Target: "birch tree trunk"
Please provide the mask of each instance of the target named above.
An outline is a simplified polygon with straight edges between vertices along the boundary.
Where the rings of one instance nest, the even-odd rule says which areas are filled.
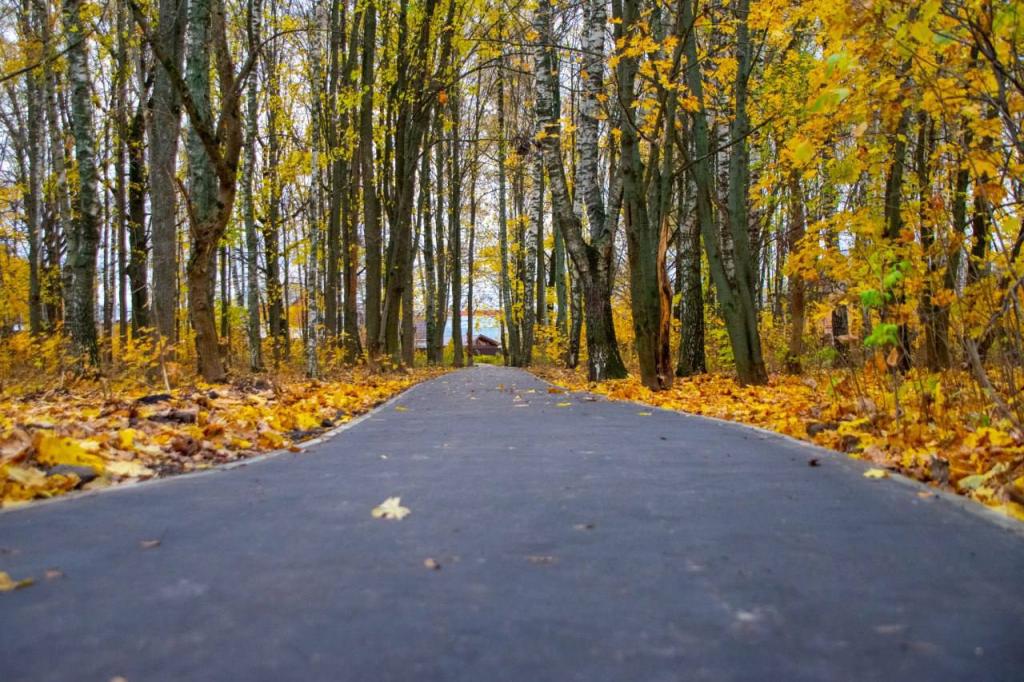
[[[81,16],[82,0],[65,0],[63,7],[63,22],[68,37],[66,50],[70,88],[70,98],[77,176],[77,211],[68,240],[68,260],[71,279],[68,297],[67,325],[76,352],[94,365],[100,360],[95,318],[95,281],[100,207],[99,202],[95,136],[93,124],[87,37],[88,32]]]
[[[558,70],[549,46],[554,44],[550,0],[540,0],[535,15],[535,30],[539,37],[534,52],[534,70],[536,85],[536,114],[542,140],[542,150],[551,188],[553,213],[578,273],[577,283],[581,290],[587,322],[588,376],[592,382],[625,377],[627,373],[620,355],[615,334],[611,304],[611,256],[613,244],[613,232],[605,215],[603,201],[597,177],[596,116],[581,116],[578,138],[580,158],[578,191],[584,192],[592,237],[589,243],[584,240],[581,222],[572,207],[561,150],[562,133],[557,108]],[[593,0],[588,22],[591,37],[587,55],[598,54],[603,61],[603,32],[599,47],[596,34],[604,29],[604,7],[600,0]],[[583,99],[592,98],[596,103],[599,93],[590,82]],[[592,67],[592,78],[600,78],[601,70]]]

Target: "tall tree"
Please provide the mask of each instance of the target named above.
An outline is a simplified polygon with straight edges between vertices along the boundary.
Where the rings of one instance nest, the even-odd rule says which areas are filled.
[[[163,338],[172,343],[176,340],[176,307],[165,293],[178,290],[177,250],[178,246],[178,231],[176,185],[178,146],[181,115],[180,94],[173,84],[169,69],[180,72],[183,58],[184,37],[188,3],[184,0],[159,0],[157,24],[152,38],[155,50],[164,56],[170,69],[163,65],[155,69],[153,91],[151,100],[150,153],[150,198],[151,208],[153,287],[160,295],[152,297],[155,327]]]
[[[644,98],[657,101],[658,122],[649,126],[638,119],[641,86],[637,81],[641,63],[641,54],[627,47],[621,53],[616,66],[618,103],[624,124],[619,135],[621,151],[620,169],[622,184],[624,224],[630,270],[630,299],[641,380],[649,389],[662,390],[670,387],[674,376],[670,345],[672,296],[667,274],[666,261],[670,233],[669,224],[673,188],[672,177],[675,145],[671,139],[676,129],[676,88],[657,84],[657,95]],[[665,39],[660,12],[653,12],[650,30],[641,25],[641,3],[637,0],[613,0],[617,44],[624,46],[644,38],[646,29],[654,32],[654,39]],[[683,43],[680,39],[682,14],[678,14],[673,36],[677,44],[670,55],[659,49],[653,56],[657,64],[670,60],[671,68],[666,80],[675,81]],[[646,155],[641,149],[641,135],[647,135]]]
[[[722,230],[716,226],[714,211],[717,193],[710,163],[712,151],[702,77],[701,62],[698,56],[696,22],[693,0],[680,0],[679,9],[682,26],[686,81],[690,94],[696,101],[696,110],[692,112],[693,157],[686,163],[696,189],[695,199],[696,213],[715,290],[729,336],[739,380],[746,385],[767,382],[767,372],[762,355],[754,293],[754,272],[750,253],[748,223],[749,161],[746,137],[749,131],[749,120],[746,110],[747,86],[751,65],[751,47],[747,22],[749,1],[741,0],[735,6],[737,71],[733,85],[733,118],[729,128],[729,145],[731,150],[728,167],[727,216],[722,216]],[[724,243],[731,247],[731,268],[727,265]]]
[[[65,0],[63,7],[63,21],[67,38],[68,77],[71,89],[70,100],[75,148],[77,209],[68,239],[68,260],[71,279],[67,299],[68,304],[67,323],[76,351],[93,363],[99,362],[99,350],[95,319],[95,284],[97,251],[100,225],[99,178],[92,113],[93,109],[90,82],[88,31],[82,16],[82,0]]]
[[[223,0],[197,0],[189,6],[188,44],[186,73],[183,77],[171,58],[154,38],[144,13],[134,0],[129,0],[135,17],[182,102],[188,115],[190,132],[187,147],[189,163],[189,182],[188,201],[191,242],[186,274],[190,315],[194,330],[198,369],[201,376],[209,382],[220,382],[226,378],[225,366],[221,357],[213,305],[215,253],[232,213],[237,186],[238,165],[243,139],[239,101],[244,84],[255,63],[257,45],[251,45],[248,59],[236,74],[227,37]],[[219,110],[215,116],[211,105],[210,58],[212,45],[213,69],[218,78]]]
[[[538,38],[534,51],[534,72],[536,83],[536,113],[547,175],[550,183],[554,217],[578,274],[577,282],[584,302],[589,377],[593,381],[626,377],[627,372],[619,352],[614,326],[611,303],[611,259],[614,242],[614,221],[607,216],[597,171],[597,103],[602,95],[605,10],[601,0],[591,0],[587,26],[589,38],[586,56],[597,61],[583,65],[589,76],[586,86],[577,137],[579,152],[578,191],[584,194],[590,228],[590,240],[585,240],[580,218],[573,210],[561,150],[562,132],[558,107],[558,68],[555,59],[550,0],[540,0],[534,17],[534,28]]]

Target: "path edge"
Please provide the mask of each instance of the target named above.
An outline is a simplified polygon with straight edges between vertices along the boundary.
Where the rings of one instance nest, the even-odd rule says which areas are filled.
[[[314,438],[296,443],[292,447],[298,447],[299,453],[287,448],[281,448],[236,461],[215,465],[205,469],[170,476],[153,478],[115,485],[93,490],[82,490],[54,497],[30,501],[26,504],[0,509],[0,517],[9,514],[17,513],[70,501],[137,489],[143,487],[151,487],[176,481],[214,475],[286,455],[300,455],[313,447],[328,441],[368,419],[405,397],[419,387],[449,373],[445,373],[413,384],[367,411],[344,423],[329,429]]]
[[[612,399],[605,395],[584,390],[569,389],[531,371],[524,370],[537,379],[549,385],[570,393],[587,395],[604,401],[636,405],[646,410],[654,410],[714,422],[719,424],[742,428],[804,448],[860,471],[865,471],[871,467],[870,463],[853,458],[847,454],[759,426],[713,416],[697,414],[683,410],[660,407],[632,400]],[[983,504],[952,492],[930,486],[918,480],[898,472],[886,469],[888,479],[917,492],[927,492],[961,510],[978,517],[1019,537],[1024,538],[1024,522],[1018,520]]]

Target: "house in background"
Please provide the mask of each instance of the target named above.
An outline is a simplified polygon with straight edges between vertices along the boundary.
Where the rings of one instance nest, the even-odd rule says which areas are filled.
[[[467,318],[467,310],[462,310],[460,316],[461,326],[464,331],[467,344],[471,338],[474,344],[474,353],[481,355],[498,355],[501,351],[501,325],[498,311],[483,309],[474,311],[472,330],[466,330]],[[426,322],[424,318],[415,318],[415,346],[417,350],[426,350]],[[447,346],[452,340],[452,321],[450,315],[446,322],[443,337],[443,345]]]
[[[474,355],[495,356],[501,352],[501,346],[499,341],[483,334],[478,334],[473,338],[474,348]]]

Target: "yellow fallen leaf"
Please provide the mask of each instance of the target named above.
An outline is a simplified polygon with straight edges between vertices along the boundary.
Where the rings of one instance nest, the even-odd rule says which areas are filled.
[[[9,480],[17,483],[23,486],[32,488],[37,487],[44,487],[46,484],[46,475],[41,471],[33,467],[23,467],[12,465],[8,465],[0,469],[0,473]]]
[[[320,427],[321,420],[314,415],[309,413],[301,413],[296,415],[295,420],[295,427],[306,432]]]
[[[396,412],[404,412],[408,411],[409,408],[406,407],[401,405],[399,405],[394,408]]]
[[[0,571],[0,592],[7,592],[30,586],[36,582],[31,578],[27,578],[15,581],[6,572]]]
[[[90,467],[101,474],[104,469],[104,460],[100,457],[90,453],[86,449],[92,449],[92,441],[88,447],[84,446],[85,441],[79,442],[71,438],[52,435],[43,435],[40,439],[37,449],[37,458],[39,462],[53,466],[57,465],[84,466]]]
[[[139,432],[132,428],[126,428],[120,430],[118,433],[118,448],[125,450],[129,450],[133,448],[135,438]]]
[[[1015,502],[1010,501],[1005,504],[1002,509],[1007,515],[1020,521],[1024,521],[1024,506]]]
[[[121,477],[148,477],[154,475],[154,471],[137,461],[112,460],[106,463],[106,472]]]
[[[285,441],[284,437],[278,432],[268,428],[268,429],[260,431],[259,435],[262,443],[271,448],[280,448],[284,445]]]
[[[887,478],[888,474],[885,470],[876,468],[872,468],[864,472],[863,476],[867,478],[876,479],[880,479]]]
[[[640,416],[651,416],[653,412],[647,411],[641,411],[637,413]]]
[[[374,518],[394,520],[401,520],[411,512],[408,508],[401,506],[401,497],[389,497],[382,504],[374,508],[371,513]]]
[[[556,404],[556,407],[562,408],[571,406],[572,402],[560,402]]]

